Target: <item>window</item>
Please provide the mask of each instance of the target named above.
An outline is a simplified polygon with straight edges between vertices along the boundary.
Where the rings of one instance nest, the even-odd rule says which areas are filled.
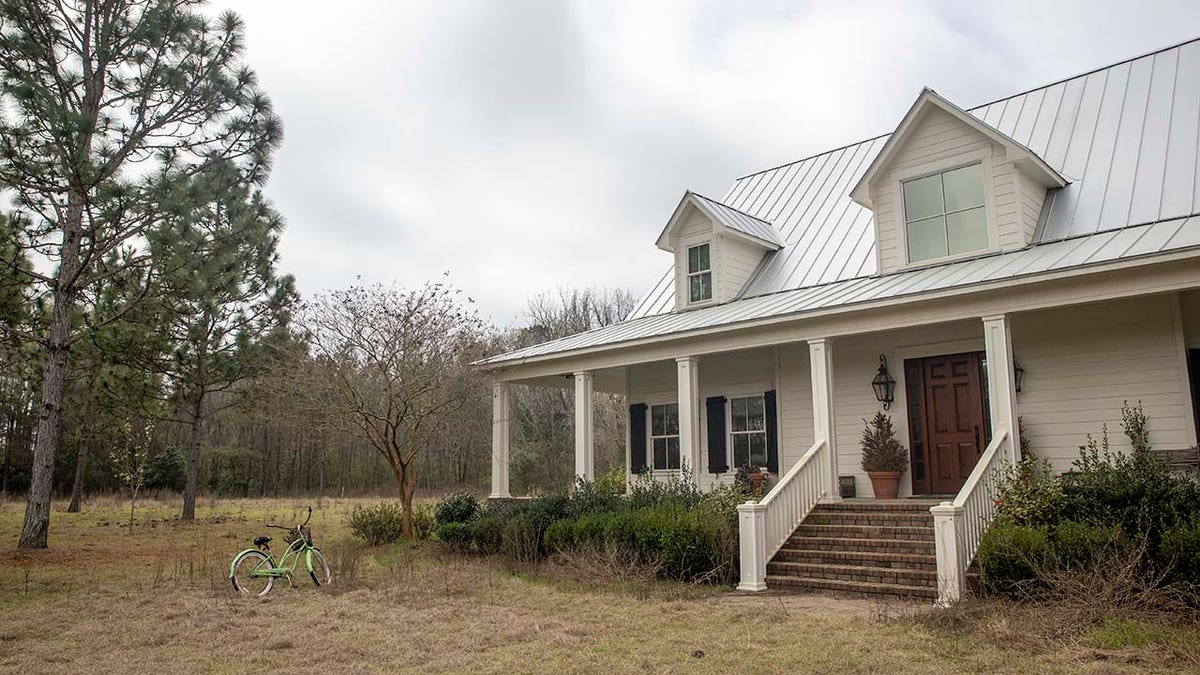
[[[687,248],[688,263],[688,271],[687,280],[689,292],[689,302],[693,303],[712,299],[712,277],[710,261],[710,245],[706,243]]]
[[[961,254],[988,248],[989,242],[986,215],[982,164],[968,166],[909,181],[903,183],[903,192],[908,262],[916,262]]]
[[[730,424],[733,453],[733,467],[761,467],[767,465],[767,451],[764,396],[759,395],[731,399],[730,403],[731,425]]]
[[[657,470],[680,469],[679,422],[679,412],[677,403],[651,406],[651,444],[652,448],[651,469]]]

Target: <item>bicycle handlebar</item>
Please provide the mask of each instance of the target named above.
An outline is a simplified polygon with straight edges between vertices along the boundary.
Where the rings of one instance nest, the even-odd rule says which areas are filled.
[[[312,512],[312,508],[310,505],[308,508],[308,514],[305,521],[304,522],[300,527],[305,527],[311,519]]]
[[[271,524],[267,524],[266,527],[280,529],[287,531],[291,531],[294,529],[302,528],[306,526],[311,519],[312,511],[311,505],[309,506],[307,516],[304,522],[297,528]]]

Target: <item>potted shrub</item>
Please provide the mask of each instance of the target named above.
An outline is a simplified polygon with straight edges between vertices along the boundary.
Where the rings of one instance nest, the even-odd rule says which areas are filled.
[[[862,439],[862,469],[867,472],[872,484],[875,497],[879,499],[894,499],[898,496],[899,481],[908,464],[908,452],[896,437],[890,417],[879,411],[870,421],[864,420],[865,426]]]

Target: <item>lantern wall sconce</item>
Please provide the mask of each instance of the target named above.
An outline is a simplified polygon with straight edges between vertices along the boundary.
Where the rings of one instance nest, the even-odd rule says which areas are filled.
[[[879,357],[880,364],[877,372],[871,383],[873,389],[877,400],[883,404],[883,409],[887,411],[894,400],[896,381],[889,373],[886,358],[882,353]]]
[[[1015,391],[1019,393],[1022,389],[1024,374],[1024,369],[1019,362],[1014,359],[1013,363]]]

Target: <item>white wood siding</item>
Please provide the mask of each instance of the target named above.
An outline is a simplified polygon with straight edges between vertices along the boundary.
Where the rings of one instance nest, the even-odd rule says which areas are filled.
[[[1006,161],[1004,148],[941,109],[931,109],[913,128],[912,134],[894,156],[889,166],[870,185],[878,244],[879,270],[883,275],[907,267],[903,240],[904,232],[903,200],[898,181],[919,176],[926,169],[931,173],[978,161],[982,158],[985,163],[985,180],[990,173],[991,185],[988,189],[989,226],[995,229],[992,239],[998,250],[1008,251],[1023,248],[1032,241],[1045,190]]]
[[[719,248],[721,255],[721,279],[717,302],[724,302],[735,299],[757,267],[764,254],[763,248],[733,237],[722,235],[719,239]]]
[[[688,247],[707,242],[710,244],[710,265],[712,269],[714,284],[718,282],[717,265],[718,248],[712,240],[712,221],[692,207],[690,219],[672,235],[675,245],[675,271],[676,307],[682,309],[689,305],[689,298],[687,281],[688,259]]]

